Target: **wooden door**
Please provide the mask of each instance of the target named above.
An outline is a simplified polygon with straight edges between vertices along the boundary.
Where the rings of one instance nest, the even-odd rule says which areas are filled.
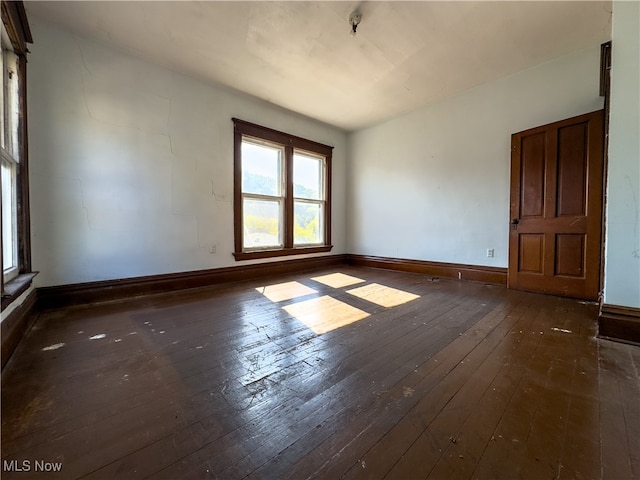
[[[600,280],[603,174],[603,110],[512,134],[510,225],[508,282],[509,288],[594,300],[598,298]]]

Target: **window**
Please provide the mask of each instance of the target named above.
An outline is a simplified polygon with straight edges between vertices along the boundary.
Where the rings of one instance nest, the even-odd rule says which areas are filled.
[[[235,129],[235,176],[234,199],[235,231],[235,259],[240,260],[306,253],[326,252],[331,250],[330,239],[330,188],[332,147],[246,122],[233,118]]]
[[[0,177],[2,206],[0,210],[1,225],[1,250],[0,263],[2,267],[1,285],[3,310],[28,287],[32,279],[29,235],[28,175],[26,147],[27,141],[26,114],[26,62],[27,44],[32,42],[23,3],[2,0],[2,10],[0,72],[2,87],[0,94],[0,154],[1,160]]]
[[[16,181],[19,162],[19,154],[18,127],[19,123],[18,92],[18,80],[17,57],[13,51],[3,25],[2,32],[2,52],[1,59],[3,87],[0,103],[2,110],[0,142],[1,148],[2,206],[2,223],[3,277],[5,282],[18,276],[17,219],[17,194]]]

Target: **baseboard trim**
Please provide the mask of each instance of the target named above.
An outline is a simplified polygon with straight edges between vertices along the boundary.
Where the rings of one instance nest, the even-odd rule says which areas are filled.
[[[20,342],[32,326],[37,316],[36,306],[38,295],[36,289],[33,289],[26,297],[20,306],[11,312],[0,324],[1,350],[1,368],[3,369]]]
[[[463,280],[502,285],[506,286],[507,280],[507,269],[498,267],[483,266],[449,263],[435,262],[420,260],[413,260],[363,255],[347,254],[346,259],[347,263],[354,265],[375,268],[379,268],[444,277],[453,278]]]
[[[215,285],[322,268],[333,265],[343,264],[345,260],[344,255],[332,255],[246,265],[242,265],[212,269],[129,278],[38,288],[38,309],[45,310],[129,299],[136,297],[160,294]]]
[[[598,322],[598,337],[621,342],[640,345],[640,308],[629,307],[606,304],[603,304],[600,311]]]

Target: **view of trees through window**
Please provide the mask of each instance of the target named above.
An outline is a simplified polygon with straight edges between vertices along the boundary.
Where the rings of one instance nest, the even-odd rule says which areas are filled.
[[[245,198],[244,212],[245,246],[276,246],[281,245],[280,231],[281,219],[280,202],[254,201]],[[322,232],[320,226],[320,220],[321,210],[317,204],[296,201],[294,208],[294,240],[296,244],[313,244],[322,242]],[[278,192],[278,179],[270,176],[262,175],[245,170],[243,174],[243,192]],[[312,189],[300,184],[294,184],[294,191],[297,198],[320,198],[320,192],[316,189]]]

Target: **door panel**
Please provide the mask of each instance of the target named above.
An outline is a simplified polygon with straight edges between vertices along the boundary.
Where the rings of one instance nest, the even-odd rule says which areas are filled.
[[[512,288],[593,300],[598,298],[600,267],[603,166],[603,112],[599,111],[525,131],[512,135],[511,186],[509,262],[508,286]]]
[[[520,217],[539,217],[543,215],[544,209],[544,190],[545,166],[545,135],[543,133],[534,135],[527,136],[522,139],[521,172],[522,181]]]
[[[585,235],[579,234],[558,234],[556,237],[556,274],[560,276],[566,276],[583,278],[585,270]]]
[[[558,205],[557,216],[570,215],[584,216],[586,212],[586,177],[588,153],[586,148],[588,144],[588,124],[582,123],[568,127],[558,129]]]
[[[520,236],[519,271],[524,272],[538,274],[543,274],[544,235],[534,234],[524,234]]]

